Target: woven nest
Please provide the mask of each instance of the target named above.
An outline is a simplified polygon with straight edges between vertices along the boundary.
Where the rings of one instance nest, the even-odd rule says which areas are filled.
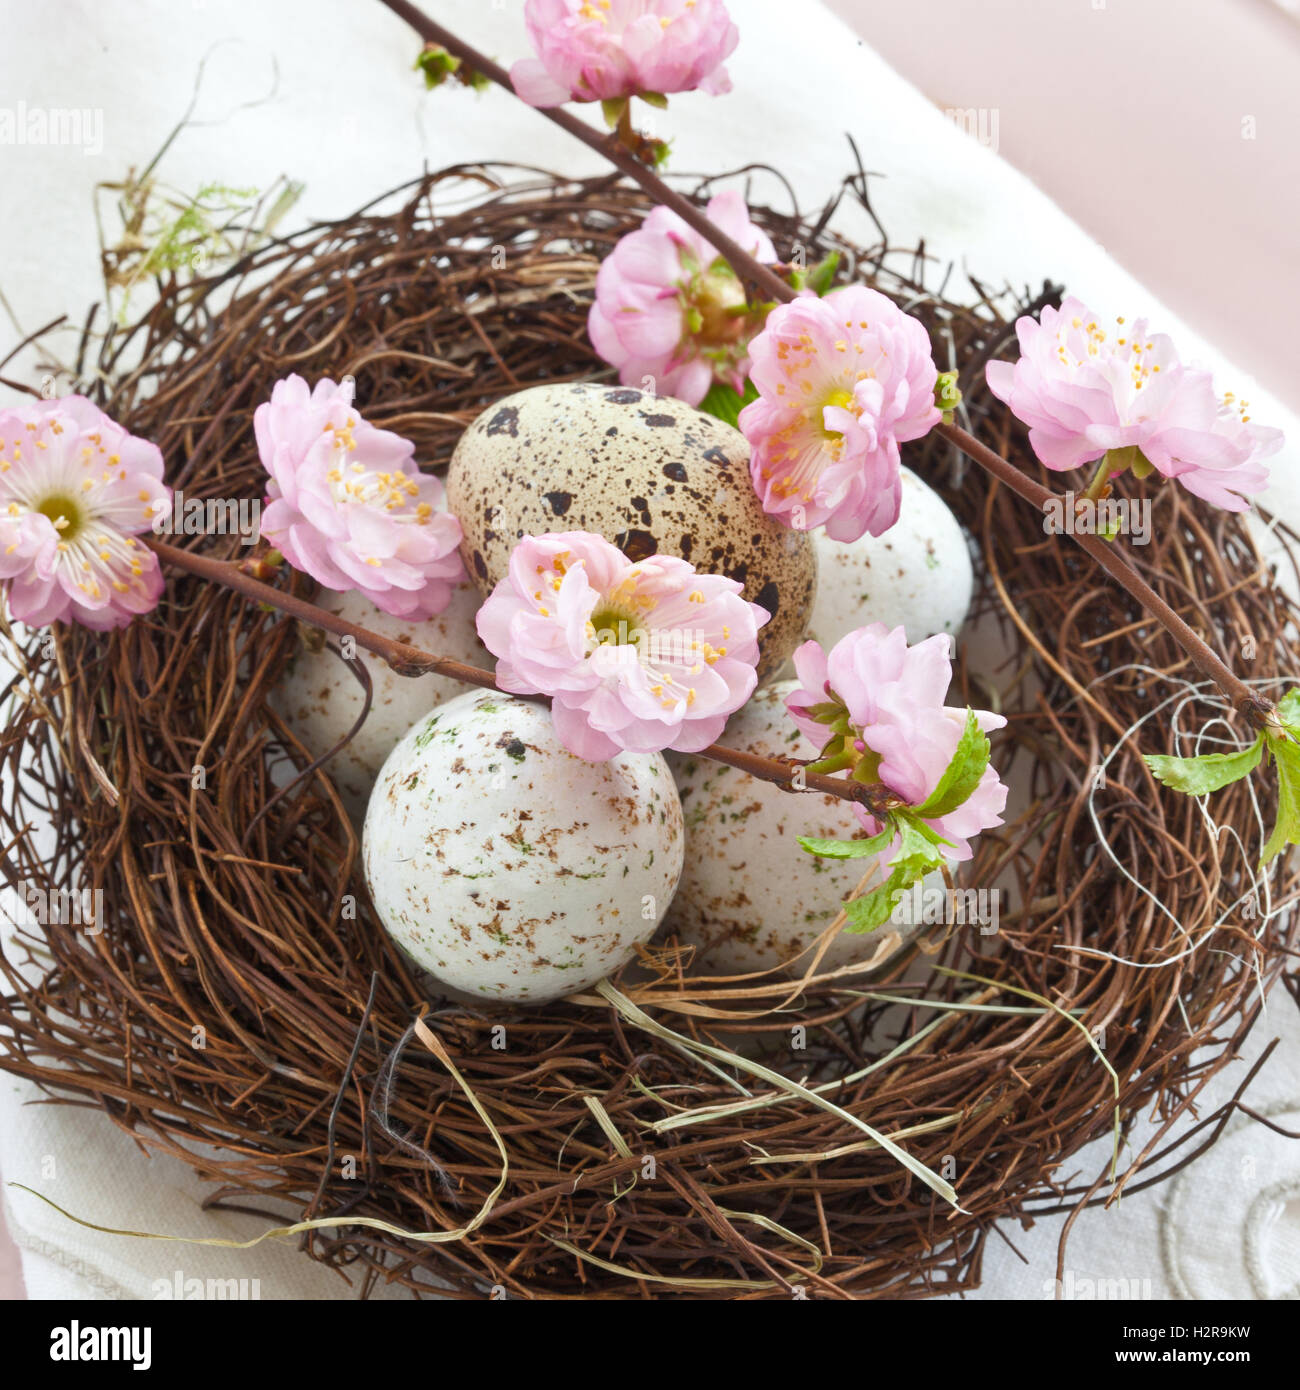
[[[975,1287],[993,1227],[1107,1200],[1170,1176],[1218,1130],[1192,1107],[1205,1082],[1233,1059],[1292,943],[1290,873],[1255,891],[1263,793],[1239,782],[1201,805],[1155,786],[1139,751],[1191,751],[1191,735],[1233,727],[1170,638],[1029,507],[935,440],[908,447],[905,460],[947,499],[980,550],[980,631],[1001,629],[1014,656],[978,677],[963,665],[952,698],[1008,714],[993,760],[1030,804],[980,841],[963,882],[1006,886],[999,932],[943,926],[868,980],[812,981],[789,998],[684,979],[670,941],[625,989],[656,1023],[698,1042],[756,1055],[887,1135],[957,1187],[960,1214],[841,1116],[651,1031],[603,1002],[482,1011],[433,998],[425,1020],[444,1056],[410,1033],[430,995],[368,910],[355,836],[324,767],[291,782],[309,764],[266,700],[300,636],[297,623],[187,574],[171,573],[161,608],[112,637],[66,627],[26,645],[4,742],[6,871],[13,886],[102,889],[103,931],[49,925],[9,952],[0,1018],[4,1067],[72,1103],[94,1103],[148,1146],[178,1155],[214,1183],[210,1202],[291,1218],[370,1217],[419,1233],[475,1228],[458,1240],[423,1244],[354,1224],[299,1236],[313,1259],[456,1296],[590,1297],[921,1297]],[[263,247],[229,272],[185,287],[172,284],[134,329],[103,342],[87,388],[133,431],[157,441],[187,498],[262,495],[250,414],[282,374],[354,376],[369,420],[412,438],[424,463],[444,467],[460,431],[490,401],[528,383],[604,375],[584,331],[598,261],[648,209],[644,194],[613,181],[500,183],[490,171],[457,169],[419,181],[396,214],[369,212]],[[1155,543],[1127,551],[1154,588],[1223,650],[1253,644],[1248,674],[1268,689],[1290,660],[1281,638],[1293,616],[1239,521],[1168,486],[1154,494]],[[960,370],[970,426],[1030,474],[1043,477],[1019,429],[984,391],[982,364],[1012,348],[1013,295],[960,306],[925,288],[925,257],[844,246],[817,220],[758,210],[781,255],[840,247],[847,272],[904,301]],[[1162,1126],[1154,1143],[1082,1169],[1070,1160],[1085,1143],[1154,1112]],[[237,537],[176,538],[219,558],[242,558]],[[760,1101],[685,1125],[664,1120],[740,1099],[737,1084]],[[281,571],[277,582],[310,596],[309,582]]]

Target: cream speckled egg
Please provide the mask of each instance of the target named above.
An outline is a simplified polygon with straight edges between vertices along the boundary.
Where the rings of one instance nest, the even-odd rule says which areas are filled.
[[[665,929],[697,949],[691,969],[696,973],[728,975],[768,970],[792,961],[826,929],[864,875],[864,862],[817,859],[799,847],[797,836],[848,839],[862,830],[848,803],[827,796],[789,793],[732,768],[680,754],[671,760],[686,823],[687,845],[683,875]],[[791,680],[763,687],[728,724],[724,743],[768,756],[813,758],[817,752],[789,718],[783,700],[798,684]],[[839,933],[821,961],[820,972],[858,961],[881,965],[913,934],[910,926],[899,929],[888,923],[868,934]],[[805,971],[814,956],[812,951],[793,962],[792,973]]]
[[[358,824],[363,820],[373,784],[386,757],[415,721],[438,704],[466,690],[464,683],[432,673],[421,677],[399,676],[381,659],[358,647],[357,653],[369,671],[373,693],[370,711],[355,738],[328,763],[328,770],[352,819]],[[361,713],[365,701],[361,685],[336,654],[323,644],[316,648],[301,644],[269,700],[313,758],[320,756],[345,736]],[[316,602],[326,610],[387,637],[406,642],[435,654],[493,671],[496,662],[478,639],[474,620],[482,599],[474,585],[466,584],[455,590],[444,612],[422,621],[388,615],[359,593],[322,590]]]
[[[776,670],[803,638],[816,587],[816,561],[810,536],[787,529],[764,514],[749,478],[747,441],[736,429],[681,402],[625,387],[567,383],[529,388],[492,405],[466,430],[455,450],[447,478],[448,505],[463,527],[462,552],[468,571],[486,595],[506,572],[510,550],[524,535],[583,530],[604,536],[635,561],[659,552],[687,559],[700,571],[725,575],[743,584],[745,597],[773,614],[760,633],[760,679]]]
[[[890,628],[903,625],[910,645],[941,632],[955,635],[965,620],[972,598],[973,572],[967,540],[959,522],[938,494],[907,468],[901,469],[902,497],[899,522],[880,537],[865,536],[851,544],[831,540],[820,530],[814,534],[820,578],[809,628],[812,635],[827,649],[849,632],[876,621]]]
[[[424,968],[445,984],[474,997],[537,1004],[585,989],[626,963],[652,935],[667,909],[681,873],[684,842],[680,801],[662,755],[621,754],[605,763],[588,763],[568,753],[556,739],[547,707],[488,691],[473,691],[446,702],[414,726],[388,756],[371,797],[363,834],[363,865],[374,906],[388,933]]]

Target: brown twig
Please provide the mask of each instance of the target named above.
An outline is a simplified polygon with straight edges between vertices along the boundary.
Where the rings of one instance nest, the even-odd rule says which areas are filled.
[[[1235,710],[1256,728],[1263,728],[1274,705],[1243,682],[1208,645],[1138,573],[1113,543],[1094,535],[1070,532],[1075,541],[1119,584],[1168,630],[1197,667],[1229,697]],[[1017,494],[1041,509],[1056,495],[997,454],[960,426],[940,423],[934,430]]]
[[[784,300],[794,297],[790,286],[766,266],[756,260],[706,216],[700,208],[668,186],[618,139],[616,131],[606,135],[575,117],[563,107],[537,108],[539,113],[596,151],[650,194],[656,202],[671,209],[709,241],[741,275],[759,289],[767,298]],[[427,41],[439,45],[502,88],[515,94],[508,71],[405,0],[380,0]]]
[[[510,695],[489,671],[431,653],[384,636],[323,609],[298,596],[263,583],[235,562],[214,559],[149,537],[148,543],[163,562],[238,592],[245,597],[339,636],[351,637],[357,645],[383,659],[397,674],[415,678],[433,672],[470,684]],[[882,816],[905,803],[882,783],[867,784],[806,770],[798,760],[780,760],[713,743],[694,755],[736,768],[787,791],[819,793],[860,804],[874,816]],[[549,703],[544,696],[521,697]]]
[[[610,161],[662,205],[670,208],[715,246],[741,277],[748,280],[774,301],[789,302],[797,296],[795,289],[723,232],[702,210],[671,188],[655,171],[636,159],[616,137],[606,137],[562,107],[538,108],[541,114]],[[1257,729],[1267,724],[1274,705],[1244,684],[1197,634],[1137,574],[1104,539],[1070,532],[1075,541],[1119,584],[1144,606],[1171,634],[1198,667],[1223,690],[1238,713]],[[516,94],[507,71],[406,0],[380,0],[429,42],[437,43],[507,91]],[[1019,495],[1041,507],[1054,495],[957,425],[939,425],[937,432]]]

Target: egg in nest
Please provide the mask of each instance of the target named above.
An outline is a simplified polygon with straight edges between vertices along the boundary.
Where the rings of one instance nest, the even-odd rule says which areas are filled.
[[[490,691],[472,691],[444,703],[414,726],[387,757],[371,798],[363,831],[363,865],[374,908],[392,938],[441,983],[474,998],[538,1004],[583,990],[630,961],[663,920],[684,862],[681,805],[663,755],[623,753],[601,764],[583,761],[559,744],[546,706]]]
[[[630,388],[581,383],[532,387],[493,404],[476,419],[458,442],[447,477],[448,506],[462,523],[465,566],[485,596],[506,573],[511,550],[523,536],[582,530],[603,536],[635,561],[659,553],[685,558],[700,572],[725,575],[744,585],[744,596],[773,615],[760,634],[759,681],[775,672],[804,637],[816,590],[816,558],[811,536],[782,526],[763,512],[749,477],[749,445],[736,429],[679,401]]]
[[[868,535],[849,543],[836,542],[819,529],[813,536],[819,567],[817,596],[809,622],[809,632],[827,651],[849,632],[876,621],[891,629],[902,624],[911,645],[943,631],[955,636],[965,622],[971,603],[974,579],[969,543],[961,525],[941,497],[912,471],[904,467],[901,471],[901,505],[899,521],[879,538]]]
[[[467,689],[462,682],[433,672],[419,677],[400,676],[381,658],[357,646],[356,653],[371,678],[372,699],[367,718],[350,742],[332,757],[326,767],[352,820],[360,825],[378,772],[393,747],[423,714]],[[312,758],[321,757],[347,735],[365,707],[362,684],[327,641],[338,647],[339,639],[315,631],[299,646],[269,697],[270,703]],[[477,636],[474,620],[482,599],[474,586],[466,583],[455,589],[444,611],[426,620],[396,617],[380,610],[361,593],[322,590],[316,601],[325,610],[390,639],[407,643],[437,656],[492,670],[496,664]]]
[[[665,928],[694,949],[691,972],[715,975],[745,974],[784,967],[789,974],[802,974],[814,960],[815,944],[868,871],[868,861],[819,859],[800,848],[798,836],[848,840],[864,832],[849,803],[827,795],[787,792],[736,769],[689,755],[673,755],[671,763],[681,800],[687,837],[684,871]],[[724,741],[730,746],[771,757],[811,759],[817,752],[789,717],[784,701],[800,683],[788,680],[761,688],[728,724]],[[818,965],[819,974],[854,962],[871,969],[883,964],[915,933],[911,902],[905,898],[894,920],[868,933],[838,932]],[[942,876],[933,875],[926,886],[942,886]]]

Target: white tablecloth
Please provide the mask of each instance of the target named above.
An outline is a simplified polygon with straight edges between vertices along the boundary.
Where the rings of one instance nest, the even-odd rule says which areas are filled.
[[[419,41],[371,0],[192,0],[191,4],[66,0],[56,7],[0,0],[0,106],[84,108],[102,112],[102,149],[84,146],[0,148],[10,196],[0,227],[0,286],[27,331],[66,310],[75,318],[100,293],[91,205],[93,186],[148,162],[188,103],[200,60],[210,55],[193,127],[180,135],[160,172],[165,181],[191,193],[206,183],[265,186],[282,173],[307,183],[295,220],[337,217],[429,166],[509,157],[573,175],[601,171],[599,159],[502,92],[477,97],[459,88],[427,95],[410,69]],[[761,159],[783,169],[806,207],[819,206],[851,164],[844,133],[853,132],[873,180],[873,203],[897,245],[924,236],[930,252],[992,282],[1038,285],[1046,277],[1063,281],[1102,312],[1147,315],[1218,372],[1222,388],[1251,394],[1254,418],[1283,427],[1290,438],[1266,503],[1300,523],[1299,428],[1290,413],[1187,329],[1014,170],[960,131],[814,0],[732,0],[743,41],[730,64],[736,90],[726,98],[683,97],[660,119],[677,169],[719,171]],[[1300,1148],[1258,1127],[1242,1127],[1168,1186],[1081,1216],[1070,1238],[1066,1293],[1078,1297],[1296,1296],[1300,1286]],[[259,1229],[255,1218],[201,1212],[202,1185],[175,1159],[147,1156],[100,1113],[34,1104],[34,1088],[0,1078],[0,1171],[101,1224],[195,1235],[249,1236]],[[299,1256],[291,1243],[241,1253],[106,1237],[71,1224],[32,1198],[8,1189],[5,1204],[32,1296],[151,1297],[159,1279],[257,1278],[261,1297],[350,1297],[344,1281]],[[988,1244],[981,1298],[1044,1298],[1051,1292],[1060,1219],[1006,1232],[1021,1254],[994,1237]],[[1300,1127],[1300,1030],[1295,1009],[1280,990],[1256,1031],[1250,1054],[1275,1034],[1284,1041],[1250,1095],[1288,1128]],[[427,0],[438,17],[506,63],[525,53],[520,3]],[[1217,1082],[1201,1113],[1232,1089],[1248,1063],[1242,1061]],[[1105,1140],[1073,1165],[1091,1178],[1107,1160]],[[867,220],[846,207],[843,230],[870,240]],[[777,201],[779,186],[759,175],[755,197]]]

